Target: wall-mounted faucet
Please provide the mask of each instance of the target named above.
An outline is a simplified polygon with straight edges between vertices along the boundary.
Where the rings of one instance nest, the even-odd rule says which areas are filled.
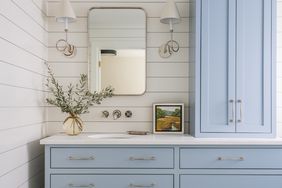
[[[113,119],[116,120],[121,117],[121,111],[119,110],[114,110],[113,113]]]
[[[102,113],[105,118],[108,118],[109,116],[109,112],[106,110],[105,109]]]

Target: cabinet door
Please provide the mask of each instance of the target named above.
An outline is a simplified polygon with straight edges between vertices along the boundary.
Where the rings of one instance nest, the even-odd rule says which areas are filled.
[[[257,133],[264,132],[262,133],[271,132],[271,81],[272,47],[272,15],[271,17],[272,0],[237,0],[237,82],[236,99],[237,107],[236,111],[237,121],[236,131],[244,133],[251,132]]]
[[[235,132],[235,86],[235,27],[235,14],[236,0],[202,0],[201,11],[201,132]]]
[[[266,187],[273,188],[281,188],[282,184],[282,176],[280,175],[181,175],[180,181],[181,181],[180,185],[181,184],[180,188],[234,188],[268,188]]]

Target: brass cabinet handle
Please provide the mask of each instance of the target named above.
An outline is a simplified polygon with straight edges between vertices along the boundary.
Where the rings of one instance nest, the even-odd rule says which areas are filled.
[[[235,100],[229,100],[229,102],[231,105],[231,119],[228,121],[231,123],[235,122],[234,121],[235,113],[234,106],[235,108],[234,101]]]
[[[148,188],[156,186],[154,185],[156,184],[151,183],[153,184],[148,185],[134,184],[131,183],[129,186],[129,187],[138,188]]]
[[[242,105],[242,100],[238,100],[237,102],[239,105],[239,117],[238,122],[241,123],[243,118]]]
[[[146,161],[147,159],[147,161],[152,160],[156,160],[156,157],[152,156],[150,157],[129,157],[129,160],[133,161],[140,160]]]
[[[71,160],[95,160],[95,157],[94,156],[86,157],[77,157],[69,156],[68,159]]]
[[[222,161],[244,161],[245,159],[245,158],[241,156],[242,157],[218,157],[217,160]]]
[[[72,188],[93,188],[96,186],[93,184],[83,185],[79,185],[69,184],[68,186]]]

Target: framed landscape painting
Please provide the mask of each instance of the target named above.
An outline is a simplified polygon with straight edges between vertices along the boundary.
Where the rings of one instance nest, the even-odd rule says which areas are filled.
[[[168,103],[166,104],[153,104],[153,132],[156,133],[170,133],[183,134],[184,132],[184,104],[182,103]]]

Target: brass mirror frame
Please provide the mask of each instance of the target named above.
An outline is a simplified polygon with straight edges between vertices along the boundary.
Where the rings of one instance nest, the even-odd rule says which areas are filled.
[[[141,10],[144,12],[145,16],[145,73],[144,77],[145,81],[145,89],[143,93],[137,94],[114,94],[114,96],[141,96],[145,94],[147,90],[147,31],[147,12],[141,7],[92,7],[88,10],[87,19],[87,41],[88,47],[87,45],[88,51],[87,49],[88,69],[87,71],[88,75],[88,89],[91,91],[93,91],[93,85],[91,88],[91,72],[90,70],[91,66],[91,62],[90,57],[91,51],[89,39],[89,18],[91,10],[98,9],[136,9]]]

